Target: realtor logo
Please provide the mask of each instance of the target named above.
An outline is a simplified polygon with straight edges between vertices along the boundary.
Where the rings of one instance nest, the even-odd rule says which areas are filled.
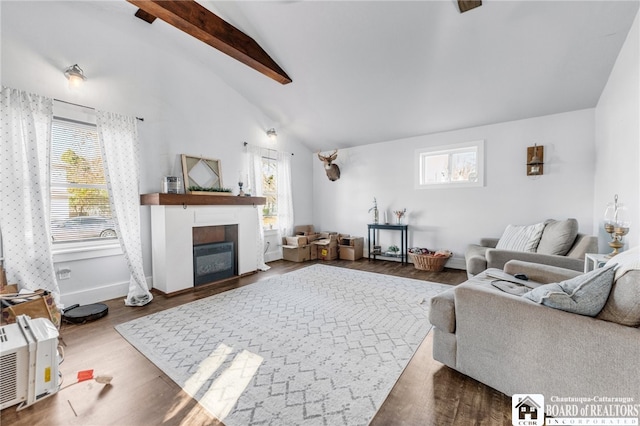
[[[512,397],[512,426],[544,426],[544,396],[541,394],[514,394]]]

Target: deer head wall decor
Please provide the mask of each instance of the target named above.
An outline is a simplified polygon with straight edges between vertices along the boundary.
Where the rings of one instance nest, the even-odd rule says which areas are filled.
[[[324,168],[327,176],[331,181],[337,181],[340,177],[340,170],[337,164],[333,164],[337,157],[337,148],[333,153],[327,156],[322,156],[319,151],[317,154],[319,158],[324,164]]]

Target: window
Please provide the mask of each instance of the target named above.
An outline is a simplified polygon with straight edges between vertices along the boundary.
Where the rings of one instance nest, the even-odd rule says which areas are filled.
[[[445,186],[454,187],[484,186],[484,141],[476,141],[461,144],[428,148],[416,151],[416,188],[432,188]]]
[[[277,229],[278,222],[277,183],[278,167],[277,160],[274,158],[262,156],[262,188],[263,196],[266,197],[266,203],[263,207],[263,227],[266,229]]]
[[[55,116],[52,123],[51,142],[51,157],[50,210],[52,239],[54,244],[101,239],[116,239],[114,223],[112,219],[101,154],[95,125]]]

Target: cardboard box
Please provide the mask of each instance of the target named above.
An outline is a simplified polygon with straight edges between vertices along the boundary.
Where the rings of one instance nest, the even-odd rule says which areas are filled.
[[[18,289],[18,285],[16,284],[9,284],[7,285],[6,285],[0,290],[0,294],[17,294],[19,290]]]
[[[310,259],[313,260],[317,260],[318,258],[318,245],[314,244],[311,244],[309,245],[310,249]]]
[[[317,259],[322,260],[334,260],[338,258],[338,245],[331,246],[327,245],[317,245]]]
[[[8,285],[4,268],[1,265],[0,268],[0,292],[2,292],[7,285]]]
[[[324,260],[334,260],[338,258],[338,239],[337,234],[330,234],[325,238],[317,240],[312,243],[317,251],[317,259]]]
[[[358,244],[363,246],[364,242],[364,237],[352,237],[347,235],[345,236],[341,236],[340,240],[339,241],[339,245],[344,246],[354,246]]]
[[[324,231],[326,232],[320,232],[319,235],[319,239],[328,239],[332,237],[333,236],[336,240],[337,242],[338,234],[337,232],[328,232]]]
[[[311,259],[311,250],[310,245],[300,246],[295,246],[283,245],[283,259],[295,262],[302,262],[307,261]]]
[[[315,242],[314,240],[313,244],[325,244],[329,242],[329,243],[337,245],[338,243],[338,234],[336,233],[331,234],[327,233],[321,233],[320,232],[319,237]]]
[[[0,324],[14,324],[18,315],[27,315],[33,318],[47,318],[59,329],[61,321],[61,312],[56,306],[54,301],[53,294],[44,290],[41,289],[19,296],[9,298],[15,303],[2,308]],[[18,292],[17,285],[7,285],[3,290],[5,295]]]
[[[343,242],[342,241],[347,239],[351,236],[348,234],[343,234],[339,233],[338,236],[338,244],[341,245],[349,245],[347,244],[343,244]]]
[[[320,238],[320,234],[318,233],[312,233],[314,234],[310,234],[306,235],[308,242],[311,243],[319,239]]]
[[[349,244],[343,244],[339,245],[339,258],[346,260],[357,260],[363,257],[364,237],[350,237],[348,238],[343,238],[341,242],[345,242]]]
[[[363,252],[362,248],[358,249],[352,246],[339,246],[339,259],[355,261],[363,257]]]
[[[300,225],[294,227],[294,235],[308,235],[315,234],[314,226],[312,225]]]
[[[299,225],[294,227],[294,236],[284,237],[282,238],[283,250],[283,259],[296,262],[302,262],[314,259],[317,259],[317,251],[315,246],[309,245],[318,239],[319,234],[315,233],[314,226],[312,225]]]
[[[288,237],[284,237],[283,240],[283,245],[292,246],[301,246],[308,245],[308,238],[307,236],[297,235],[298,236]]]

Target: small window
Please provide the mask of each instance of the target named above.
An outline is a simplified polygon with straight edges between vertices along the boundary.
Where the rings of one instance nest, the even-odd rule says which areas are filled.
[[[263,207],[263,225],[264,229],[277,229],[278,220],[277,197],[277,184],[278,166],[276,158],[266,157],[262,157],[262,188],[263,196],[266,197],[266,203]]]
[[[459,144],[421,149],[416,151],[416,188],[435,188],[444,186],[451,187],[468,187],[484,185],[484,140]]]
[[[100,239],[116,239],[115,225],[112,218],[102,159],[99,147],[96,125],[58,117],[54,117],[52,124],[51,143],[51,185],[50,189],[51,229],[53,243],[72,242]]]

